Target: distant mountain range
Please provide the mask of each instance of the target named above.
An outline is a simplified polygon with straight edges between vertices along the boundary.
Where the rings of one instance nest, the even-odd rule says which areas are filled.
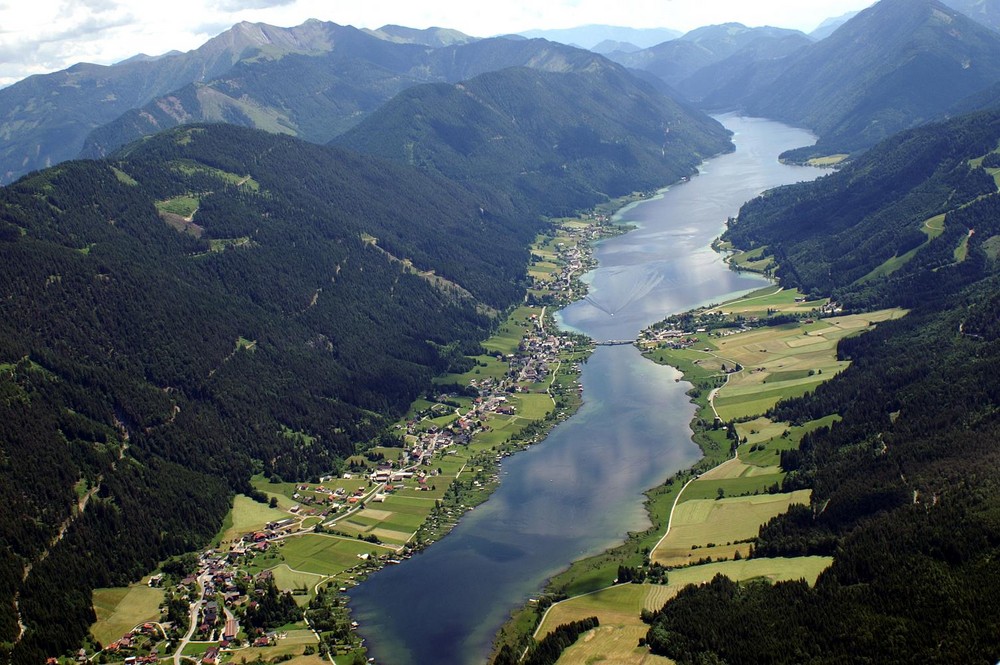
[[[822,137],[818,146],[797,155],[860,151],[897,132],[934,119],[959,102],[1000,80],[1000,35],[935,0],[884,0],[845,23],[830,37],[793,53],[777,68],[770,69],[774,79],[730,100],[750,114],[772,117],[811,128]]]
[[[5,137],[0,149],[0,183],[9,182],[21,174],[76,157],[90,131],[115,119],[125,112],[142,106],[154,98],[192,83],[211,80],[221,75],[246,56],[259,54],[320,53],[333,48],[330,34],[319,21],[311,21],[295,28],[281,29],[259,24],[239,24],[193,51],[156,58],[130,59],[113,66],[79,64],[57,73],[34,76],[0,90],[0,132]]]
[[[1000,31],[1000,5],[992,0],[943,0],[944,4],[962,13],[976,21],[996,31]]]
[[[538,35],[595,49],[629,68],[657,77],[705,109],[735,108],[811,127],[824,138],[818,151],[856,151],[899,129],[928,119],[995,82],[991,61],[995,37],[941,4],[932,14],[926,0],[903,2],[884,1],[868,11],[877,13],[869,22],[831,18],[813,37],[829,36],[817,43],[799,31],[728,24],[700,28],[681,36],[668,29],[641,30],[595,25],[555,31],[529,31],[516,38],[480,40],[446,28],[413,29],[389,24],[377,30],[361,30],[313,20],[289,29],[243,22],[189,53],[170,53],[156,57],[139,55],[110,67],[82,64],[49,75],[35,76],[0,90],[0,185],[24,173],[79,156],[99,157],[135,139],[182,123],[227,122],[298,136],[322,144],[349,129],[405,88],[428,82],[455,82],[509,66],[529,66],[543,70],[564,71],[587,66],[594,61],[567,46],[528,38]],[[964,11],[984,25],[997,27],[999,8],[981,0],[948,0],[947,5]],[[962,30],[950,35],[946,25],[928,25],[918,36],[912,18],[948,15],[961,22]],[[906,79],[934,81],[940,93],[921,99],[905,99]],[[928,38],[932,42],[919,61],[909,59],[914,47]],[[953,76],[942,67],[950,54],[962,69]]]
[[[797,161],[816,155],[858,152],[901,130],[938,118],[953,108],[969,111],[989,105],[992,98],[987,92],[1000,78],[1000,34],[984,26],[994,11],[983,4],[961,0],[883,0],[867,10],[826,22],[817,41],[793,31],[728,24],[697,29],[678,39],[633,53],[614,53],[609,56],[624,65],[653,74],[703,108],[715,110],[737,109],[751,115],[773,118],[814,130],[821,138],[817,145],[785,155]],[[960,6],[983,20],[982,24],[951,7]]]
[[[430,82],[457,82],[482,73],[513,66],[527,66],[548,71],[572,71],[590,66],[601,57],[590,52],[541,40],[485,39],[436,48],[380,39],[351,27],[327,23],[321,25],[330,37],[331,49],[321,53],[292,53],[273,58],[262,54],[243,59],[219,78],[187,85],[126,114],[88,134],[80,154],[85,157],[99,157],[124,144],[169,127],[194,122],[224,122],[290,134],[315,143],[324,143],[356,124],[401,91],[418,84]]]
[[[526,38],[541,38],[565,44],[598,51],[597,47],[603,43],[616,42],[631,45],[640,49],[647,48],[680,37],[683,32],[667,28],[658,28],[640,29],[627,27],[603,25],[586,25],[573,28],[523,31],[518,34]],[[608,52],[602,49],[598,52]]]
[[[457,82],[482,73],[517,65],[552,71],[568,71],[590,67],[599,56],[583,50],[538,39],[476,39],[455,31],[438,28],[415,30],[394,25],[367,31],[325,22],[311,21],[291,29],[242,22],[194,51],[153,58],[139,56],[110,67],[79,65],[64,72],[32,77],[0,91],[0,127],[8,138],[0,148],[0,182],[9,181],[28,171],[79,156],[100,157],[135,139],[181,124],[200,122],[225,122],[293,135],[321,144],[348,129],[404,89],[425,82]]]
[[[815,41],[824,39],[832,34],[842,25],[852,18],[857,15],[858,11],[852,11],[837,17],[832,17],[825,20],[813,31],[808,36]]]
[[[653,74],[672,86],[677,86],[687,79],[695,77],[702,69],[736,55],[745,49],[768,48],[765,44],[786,44],[784,48],[777,46],[780,54],[786,54],[789,50],[810,43],[809,38],[797,31],[770,27],[750,28],[738,23],[728,23],[693,30],[679,38],[634,53],[614,53],[609,56],[624,66]]]

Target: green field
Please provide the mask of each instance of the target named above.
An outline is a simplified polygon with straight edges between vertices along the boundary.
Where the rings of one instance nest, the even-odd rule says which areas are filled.
[[[968,248],[972,233],[971,230],[968,235],[964,236],[960,241],[953,254],[956,263],[964,262],[968,255]]]
[[[157,202],[156,206],[159,211],[172,214],[178,215],[185,218],[190,218],[197,210],[200,204],[200,197],[195,195],[188,194]]]
[[[316,585],[328,579],[328,576],[320,574],[294,570],[286,564],[282,564],[271,569],[277,587],[281,589],[285,589],[289,590],[305,588],[311,591]]]
[[[679,502],[675,510],[668,534],[650,554],[650,560],[666,566],[679,566],[691,564],[707,557],[715,559],[732,559],[738,551],[743,558],[749,554],[749,543],[740,541],[749,541],[757,536],[760,526],[772,518],[787,511],[791,504],[809,504],[810,490],[802,490],[787,494],[767,494],[718,500],[700,499]]]
[[[394,552],[394,548],[390,548],[366,542],[327,535],[315,534],[307,534],[302,536],[285,539],[280,551],[288,567],[294,570],[328,576],[333,576],[361,563],[357,555],[374,553],[381,555]]]
[[[278,509],[272,509],[266,504],[257,502],[244,495],[237,495],[234,500],[232,509],[225,519],[222,527],[214,542],[218,543],[227,543],[237,540],[246,533],[262,529],[269,522],[280,520],[289,517],[288,513]]]
[[[792,426],[786,423],[774,423],[766,418],[760,418],[735,425],[741,441],[746,440],[739,448],[739,458],[744,463],[760,466],[770,466],[778,463],[781,450],[797,449],[805,434],[821,427],[829,427],[841,419],[839,415],[833,415],[798,426]]]
[[[305,629],[299,630],[288,630],[284,638],[278,640],[275,646],[263,648],[248,648],[234,651],[231,662],[238,663],[244,662],[249,663],[255,662],[258,657],[262,658],[264,662],[279,662],[275,659],[282,659],[281,662],[293,665],[320,665],[328,662],[316,655],[302,657],[306,645],[317,645],[317,641],[312,631]],[[299,656],[298,658],[283,660],[286,656]]]
[[[850,156],[849,154],[840,153],[821,157],[815,157],[810,159],[805,163],[809,166],[820,167],[831,167],[840,164]]]
[[[770,286],[755,291],[716,307],[708,309],[707,311],[723,311],[728,314],[733,314],[766,316],[769,309],[782,313],[796,313],[805,314],[828,303],[828,299],[812,300],[805,300],[803,294],[797,290],[774,286]]]
[[[717,394],[714,403],[720,417],[726,421],[753,417],[764,413],[780,400],[802,395],[846,368],[849,363],[836,360],[836,347],[841,339],[869,329],[877,323],[905,315],[905,310],[891,309],[854,316],[842,316],[755,329],[714,339],[715,350],[701,353],[705,362],[724,362],[730,367],[740,364],[744,370],[730,375],[726,384]]]
[[[767,248],[765,245],[746,252],[737,252],[730,256],[727,260],[730,265],[740,270],[746,270],[756,272],[763,272],[774,264],[773,257],[765,255]]]
[[[596,593],[569,599],[552,606],[536,632],[536,639],[542,638],[559,625],[597,615],[600,627],[580,637],[577,642],[566,650],[557,662],[561,665],[587,665],[595,663],[652,663],[668,665],[670,660],[649,655],[647,649],[637,647],[639,638],[645,637],[648,627],[638,616],[643,609],[657,611],[681,589],[688,585],[708,582],[720,573],[737,582],[766,578],[772,582],[803,579],[813,585],[820,573],[832,563],[831,557],[803,557],[784,559],[754,559],[706,564],[670,571],[668,585],[628,584],[614,586]]]
[[[700,480],[688,486],[681,498],[681,502],[702,499],[717,499],[721,489],[724,497],[736,497],[744,495],[763,494],[776,484],[780,486],[785,474],[781,472],[777,466],[772,468],[777,472],[760,475],[753,474],[741,477],[712,480]],[[749,467],[753,469],[760,467]]]
[[[820,573],[832,564],[832,557],[811,556],[791,558],[766,558],[719,562],[686,567],[670,571],[667,585],[637,584],[620,584],[594,593],[572,598],[554,605],[538,628],[536,636],[541,638],[559,625],[591,616],[599,616],[602,625],[612,625],[619,622],[641,622],[638,617],[642,609],[658,610],[681,589],[691,584],[701,584],[711,581],[718,573],[738,582],[767,578],[771,582],[804,579],[813,585]]]
[[[925,221],[921,228],[921,229],[928,237],[928,239],[933,239],[939,237],[944,231],[947,214],[943,213]]]
[[[164,593],[162,589],[151,588],[145,585],[135,585],[131,587],[96,589],[93,594],[93,605],[98,621],[91,627],[91,631],[102,644],[107,644],[120,638],[138,624],[160,620],[159,605],[164,601]]]
[[[553,410],[553,400],[546,394],[521,394],[513,397],[512,401],[516,409],[515,413],[519,417],[530,421],[543,419],[547,414]]]

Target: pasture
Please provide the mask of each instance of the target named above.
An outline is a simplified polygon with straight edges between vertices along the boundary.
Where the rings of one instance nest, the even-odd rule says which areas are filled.
[[[329,578],[325,575],[294,570],[286,564],[281,564],[271,569],[277,587],[281,589],[291,590],[300,589],[306,589],[311,593],[316,586]],[[310,595],[305,596],[300,596],[304,602],[309,600]]]
[[[772,518],[787,511],[790,505],[798,503],[808,505],[811,491],[801,490],[793,493],[718,499],[697,499],[679,502],[675,510],[669,532],[657,545],[650,554],[650,560],[666,566],[681,566],[691,564],[707,557],[715,559],[732,559],[738,551],[743,558],[749,554],[749,543],[740,541],[749,541],[757,536],[760,526]]]
[[[559,625],[593,616],[598,616],[601,626],[579,638],[577,642],[563,653],[558,665],[586,665],[590,663],[652,663],[665,665],[672,661],[650,655],[646,649],[637,647],[639,638],[644,637],[649,627],[639,619],[642,609],[657,611],[687,585],[707,583],[719,573],[737,581],[766,579],[772,582],[803,579],[812,585],[833,560],[829,557],[799,557],[801,558],[757,559],[711,563],[670,571],[668,585],[623,584],[555,604],[546,614],[535,635],[536,639],[541,639]]]
[[[93,635],[104,645],[120,638],[138,624],[153,621],[159,621],[161,616],[159,605],[164,601],[164,593],[162,589],[151,588],[145,585],[135,585],[128,587],[95,589],[93,593],[93,605],[98,621],[90,628]]]
[[[232,509],[225,519],[222,528],[216,538],[215,543],[224,543],[237,540],[246,533],[262,529],[269,522],[280,520],[289,517],[288,513],[279,509],[272,509],[266,504],[257,502],[244,495],[237,495],[234,500]]]
[[[680,502],[703,499],[716,499],[721,489],[723,497],[735,497],[765,493],[776,484],[780,486],[784,474],[779,467],[759,467],[746,465],[743,470],[745,475],[729,478],[707,479],[702,478],[688,486],[681,497]]]
[[[714,403],[720,417],[725,420],[743,419],[761,415],[780,400],[802,395],[844,370],[850,363],[836,360],[836,348],[841,339],[870,329],[878,323],[903,316],[907,312],[897,308],[860,315],[842,316],[755,329],[714,339],[716,350],[702,353],[706,361],[713,358],[732,367],[738,363],[744,370],[730,375],[727,384],[718,391]]]
[[[735,424],[741,442],[745,438],[746,442],[740,445],[738,452],[740,461],[749,465],[765,466],[778,464],[781,450],[797,449],[804,435],[821,427],[830,427],[835,422],[840,420],[840,416],[833,415],[812,421],[799,426],[792,426],[786,423],[773,422],[763,417]]]
[[[280,662],[275,659],[293,658],[282,661],[294,665],[317,665],[328,662],[316,655],[302,656],[307,645],[317,646],[318,642],[311,630],[303,629],[301,630],[288,630],[284,637],[279,639],[275,646],[260,648],[247,648],[234,651],[232,662],[255,662],[259,656],[265,662]]]
[[[807,165],[817,167],[824,167],[828,168],[839,164],[848,158],[851,155],[844,153],[838,153],[826,156],[816,157],[807,160]]]
[[[295,570],[319,575],[332,576],[361,563],[357,555],[375,553],[380,555],[394,552],[396,549],[352,539],[323,534],[307,534],[302,536],[285,539],[280,551],[288,567]]]

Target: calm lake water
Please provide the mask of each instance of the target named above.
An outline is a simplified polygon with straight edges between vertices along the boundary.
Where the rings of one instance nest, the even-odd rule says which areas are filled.
[[[688,426],[694,412],[675,370],[645,361],[632,346],[599,347],[583,368],[584,403],[579,412],[556,428],[544,442],[503,462],[501,486],[486,503],[469,512],[448,536],[414,558],[378,572],[350,593],[352,610],[375,661],[391,665],[470,664],[486,662],[495,633],[511,612],[539,591],[545,580],[575,560],[622,542],[627,532],[648,527],[641,493],[701,458]],[[771,121],[727,115],[717,118],[735,133],[736,152],[707,161],[697,177],[620,212],[620,220],[640,227],[636,231],[600,243],[595,253],[601,267],[585,276],[591,288],[587,299],[571,305],[556,316],[562,325],[600,340],[634,338],[641,329],[667,315],[763,285],[761,278],[733,273],[708,246],[744,202],[771,187],[817,177],[818,170],[778,164],[778,153],[813,142],[810,133]]]

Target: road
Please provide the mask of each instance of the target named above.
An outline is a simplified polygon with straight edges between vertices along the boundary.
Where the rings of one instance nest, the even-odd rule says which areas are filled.
[[[190,604],[189,617],[189,630],[179,643],[178,647],[173,656],[174,665],[181,665],[183,651],[191,640],[197,627],[198,614],[201,607],[205,588],[205,581],[208,576],[208,571],[201,572],[197,579],[198,592],[196,600]]]

